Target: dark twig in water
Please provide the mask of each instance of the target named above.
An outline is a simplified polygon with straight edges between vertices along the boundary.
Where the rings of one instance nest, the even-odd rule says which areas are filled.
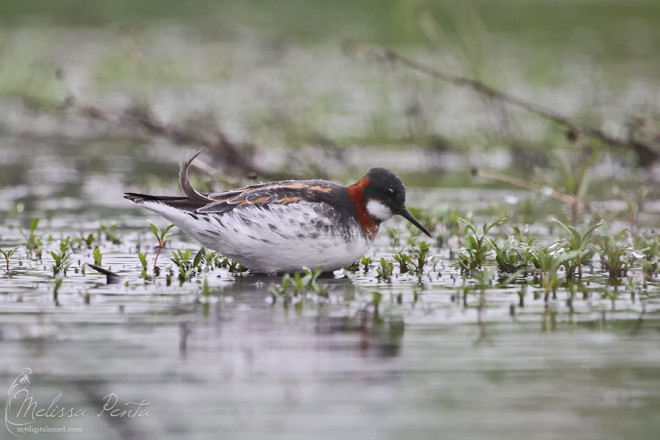
[[[582,135],[594,138],[612,146],[629,150],[631,149],[638,155],[641,165],[648,165],[654,161],[660,160],[660,150],[654,148],[649,144],[633,139],[620,139],[609,135],[599,129],[577,121],[559,113],[504,92],[500,91],[477,80],[447,73],[386,48],[372,48],[367,51],[372,56],[408,67],[459,87],[467,87],[491,99],[498,100],[510,105],[516,106],[543,117],[566,127],[570,136]]]
[[[114,284],[120,282],[122,277],[120,275],[96,265],[91,263],[84,263],[88,266],[100,273],[106,275],[107,279],[107,284]]]

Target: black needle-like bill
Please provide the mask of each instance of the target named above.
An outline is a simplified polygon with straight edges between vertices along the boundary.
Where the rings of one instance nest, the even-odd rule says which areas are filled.
[[[432,236],[428,230],[416,219],[415,218],[405,207],[402,207],[397,213],[409,221],[427,235],[432,238]]]

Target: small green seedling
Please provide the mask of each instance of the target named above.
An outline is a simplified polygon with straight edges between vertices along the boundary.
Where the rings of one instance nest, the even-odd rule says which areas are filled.
[[[86,237],[84,233],[80,232],[79,236],[76,240],[79,249],[85,248],[90,249],[95,239],[95,238],[94,234],[90,233],[89,233]]]
[[[24,245],[26,249],[28,254],[32,255],[33,252],[35,257],[41,261],[43,252],[43,244],[42,240],[40,236],[36,234],[36,230],[38,226],[39,222],[39,218],[34,218],[30,225],[30,234],[26,235],[23,230],[19,227],[19,231],[26,241]]]
[[[246,273],[247,269],[241,265],[237,262],[227,257],[222,257],[219,262],[218,267],[227,268],[229,272],[238,275],[242,275]]]
[[[404,274],[408,272],[412,268],[414,267],[410,256],[402,250],[394,253],[394,260],[399,264],[399,270],[400,274]]]
[[[176,250],[172,252],[172,256],[171,261],[178,267],[179,271],[178,279],[179,279],[181,285],[186,281],[193,277],[195,271],[195,267],[193,263],[190,259],[191,253],[189,249],[184,251],[180,250]]]
[[[420,276],[423,274],[424,266],[429,260],[430,244],[426,242],[422,241],[413,248],[412,253],[411,261],[414,267],[416,275]]]
[[[138,257],[144,271],[146,272],[148,264],[147,259],[147,252],[141,253],[143,252],[138,252]]]
[[[612,236],[606,226],[605,231],[599,238],[598,246],[602,265],[608,272],[610,280],[626,276],[628,270],[634,261],[634,248],[623,242],[628,231],[625,229]]]
[[[281,284],[272,286],[268,289],[273,296],[279,296],[292,297],[288,292],[291,286],[293,289],[293,296],[304,295],[310,292],[314,293],[320,296],[327,296],[327,288],[324,286],[318,283],[318,279],[322,272],[322,268],[320,267],[313,270],[307,268],[303,268],[303,274],[299,273],[295,273],[291,275],[287,273],[283,275]]]
[[[71,252],[69,250],[70,238],[68,236],[66,240],[61,242],[59,252],[51,251],[50,254],[54,260],[53,269],[53,276],[57,276],[61,272],[65,277],[67,271],[72,264]]]
[[[394,264],[389,260],[385,258],[381,258],[379,267],[376,269],[377,273],[377,278],[387,283],[391,283],[394,268]]]
[[[99,246],[96,246],[94,249],[93,254],[94,264],[98,266],[101,266],[102,264],[102,255]]]
[[[533,247],[530,249],[531,255],[531,260],[539,274],[539,283],[545,292],[544,300],[547,304],[551,292],[555,293],[559,285],[559,279],[558,275],[559,269],[567,259],[575,258],[576,252],[565,252],[563,248],[557,242],[545,247]]]
[[[369,257],[363,255],[360,261],[363,266],[363,268],[364,272],[368,272],[372,263],[373,263],[373,259]]]
[[[152,232],[155,236],[158,242],[158,247],[153,266],[155,270],[157,264],[158,258],[162,250],[165,245],[167,239],[173,234],[169,232],[174,226],[173,223],[166,227],[160,227],[151,222],[150,223],[150,228]]]
[[[103,236],[113,244],[117,245],[122,243],[122,240],[118,233],[118,227],[115,223],[109,227],[101,223],[99,230],[99,237]]]
[[[10,271],[10,260],[14,253],[17,251],[18,247],[16,247],[12,249],[7,251],[0,249],[0,254],[2,254],[5,259],[6,265],[6,271],[9,275]]]

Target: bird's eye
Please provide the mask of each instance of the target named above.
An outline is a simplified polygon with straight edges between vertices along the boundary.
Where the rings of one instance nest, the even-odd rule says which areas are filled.
[[[392,194],[394,194],[394,189],[392,188],[388,188],[387,191]]]

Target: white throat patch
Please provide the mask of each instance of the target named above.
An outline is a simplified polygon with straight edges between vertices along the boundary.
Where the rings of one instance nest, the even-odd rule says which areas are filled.
[[[369,214],[373,217],[381,221],[385,221],[392,217],[393,214],[389,207],[386,206],[380,202],[375,200],[369,200],[366,205],[366,209]]]

